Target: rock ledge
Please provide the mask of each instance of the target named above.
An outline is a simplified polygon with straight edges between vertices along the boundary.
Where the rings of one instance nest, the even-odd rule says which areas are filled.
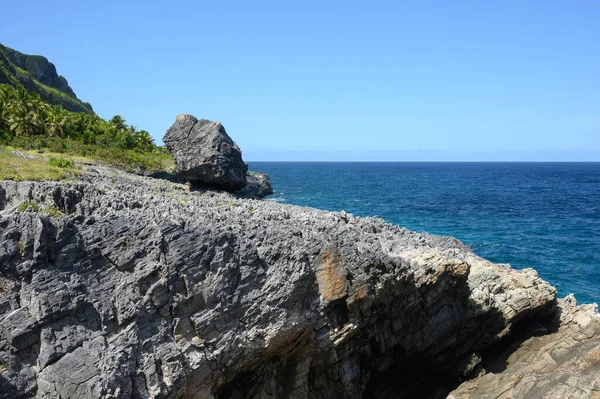
[[[412,232],[375,218],[358,218],[344,212],[329,212],[259,200],[239,198],[226,192],[188,191],[184,185],[99,167],[90,169],[76,182],[0,182],[0,397],[5,398],[309,398],[410,397],[423,392],[435,381],[457,381],[476,368],[480,354],[524,326],[556,309],[554,288],[540,279],[532,268],[519,271],[481,259],[456,239]],[[40,204],[40,212],[17,212],[18,203],[29,200]],[[63,214],[50,216],[44,211],[53,206]]]

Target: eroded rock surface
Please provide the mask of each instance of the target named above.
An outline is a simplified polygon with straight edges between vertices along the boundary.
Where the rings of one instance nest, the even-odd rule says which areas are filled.
[[[271,182],[269,177],[266,173],[256,172],[248,172],[246,177],[247,181],[247,185],[236,193],[246,197],[263,198],[269,195],[273,194],[273,190]]]
[[[596,305],[584,305],[577,307],[573,295],[559,301],[556,324],[559,328],[556,332],[531,337],[515,347],[509,347],[499,356],[491,359],[490,366],[492,371],[480,377],[462,384],[449,395],[449,399],[509,398],[530,399],[600,398],[600,316]]]
[[[484,348],[504,337],[520,324],[539,317],[554,306],[555,289],[540,279],[533,269],[518,271],[483,260],[455,239],[415,233],[374,218],[358,218],[343,212],[327,212],[262,200],[240,199],[228,193],[187,191],[184,185],[131,175],[100,167],[91,169],[76,182],[58,183],[0,182],[0,398],[318,398],[409,397],[431,382],[431,375],[458,378]],[[25,200],[39,203],[40,211],[16,212],[17,205]],[[43,213],[52,206],[64,213],[57,217]]]
[[[175,123],[169,128],[163,139],[165,146],[169,149],[175,161],[176,167],[185,178],[194,183],[201,185],[209,185],[232,191],[242,189],[246,184],[247,165],[242,159],[241,150],[229,136],[221,123],[203,119],[199,120],[192,115],[182,114],[177,116]]]

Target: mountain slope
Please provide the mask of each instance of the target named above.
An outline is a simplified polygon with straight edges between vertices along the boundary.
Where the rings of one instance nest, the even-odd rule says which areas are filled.
[[[59,105],[70,111],[89,113],[94,113],[91,105],[78,99],[65,78],[57,74],[56,67],[43,56],[31,55],[24,54],[0,44],[0,84],[9,84],[15,86],[21,85],[26,88],[29,92],[35,92],[39,94],[43,100],[52,104]]]

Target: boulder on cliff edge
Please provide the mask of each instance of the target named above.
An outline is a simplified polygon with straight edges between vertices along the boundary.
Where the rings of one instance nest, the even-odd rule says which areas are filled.
[[[232,191],[240,189],[246,186],[247,165],[242,159],[241,150],[229,136],[221,123],[203,119],[198,119],[191,115],[183,114],[177,116],[175,123],[167,131],[163,140],[173,157],[177,168],[185,178],[194,184],[207,185]]]

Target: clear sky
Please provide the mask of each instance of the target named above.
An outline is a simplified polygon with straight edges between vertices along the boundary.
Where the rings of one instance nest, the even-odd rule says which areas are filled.
[[[102,118],[121,113],[131,125],[150,131],[159,142],[178,113],[191,113],[198,117],[221,121],[249,160],[577,160],[600,161],[600,3],[593,1],[350,1],[112,1],[5,1],[0,6],[0,43],[29,54],[42,54],[54,63],[81,99],[90,102]]]

